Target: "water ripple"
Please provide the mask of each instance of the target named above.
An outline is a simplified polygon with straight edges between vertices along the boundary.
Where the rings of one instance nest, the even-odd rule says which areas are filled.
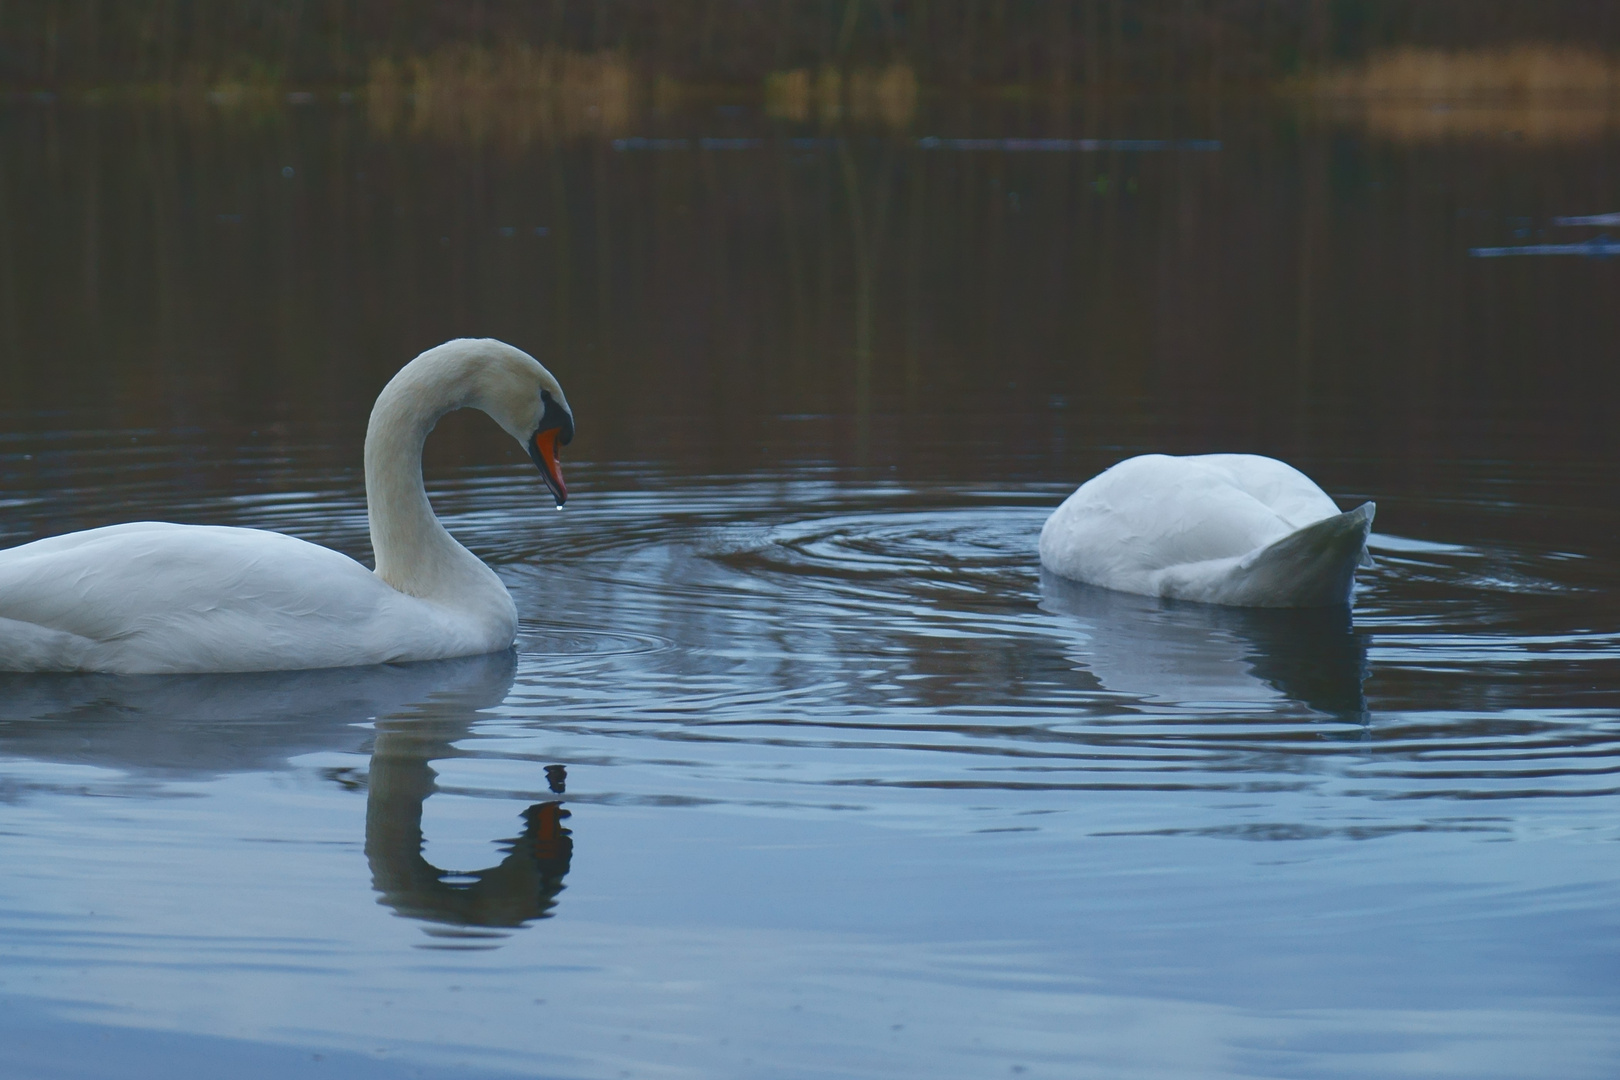
[[[663,805],[846,807],[904,816],[939,792],[974,792],[966,817],[1065,812],[1082,792],[1203,793],[1242,818],[1245,799],[1271,807],[1272,821],[1144,822],[1146,834],[1281,839],[1333,834],[1366,838],[1455,826],[1405,807],[1441,800],[1558,802],[1615,792],[1620,771],[1620,725],[1609,667],[1620,640],[1615,567],[1577,552],[1377,535],[1375,568],[1363,573],[1354,613],[1241,611],[1133,597],[1041,576],[1034,550],[1040,524],[1061,493],[1043,484],[983,491],[952,486],[843,483],[816,471],[691,479],[579,463],[568,511],[554,514],[532,477],[507,469],[468,470],[431,484],[431,495],[446,524],[508,580],[522,615],[516,674],[470,728],[477,768],[451,785],[461,794],[530,798],[539,758],[592,768],[572,798]],[[120,497],[154,515],[276,528],[367,556],[364,498],[351,472],[290,463],[268,489],[199,496],[185,503],[135,485]],[[90,716],[111,706],[104,686],[84,700],[33,691],[3,695],[11,711]],[[89,479],[69,499],[99,500]],[[1496,833],[1498,823],[1454,827]]]

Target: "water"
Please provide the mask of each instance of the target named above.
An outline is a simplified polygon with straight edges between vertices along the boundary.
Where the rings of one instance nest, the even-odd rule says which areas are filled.
[[[1535,242],[1557,216],[1606,212],[1620,161],[1609,143],[1418,142],[1263,113],[1193,117],[1123,112],[1058,123],[984,112],[930,117],[938,142],[794,131],[701,111],[647,122],[641,147],[449,144],[371,130],[357,114],[304,110],[247,120],[55,107],[5,112],[0,240],[3,542],[140,517],[271,527],[368,557],[359,448],[371,396],[408,356],[455,333],[494,333],[535,351],[567,387],[580,430],[564,459],[572,498],[559,516],[519,448],[480,417],[450,416],[429,446],[430,492],[445,523],[507,580],[524,620],[515,654],[389,669],[213,677],[0,676],[0,1062],[27,1076],[955,1076],[1604,1077],[1620,1062],[1618,605],[1615,267],[1605,260],[1471,260],[1470,246]],[[1143,450],[1273,452],[1304,468],[1345,506],[1376,498],[1379,530],[1352,617],[1165,604],[1041,578],[1033,548],[1043,516],[1086,475]],[[990,139],[1106,140],[1110,150],[1031,153],[941,146]]]

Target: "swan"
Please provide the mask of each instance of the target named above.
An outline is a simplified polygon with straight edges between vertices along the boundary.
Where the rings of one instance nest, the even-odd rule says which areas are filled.
[[[494,339],[457,339],[428,350],[403,367],[382,390],[369,417],[363,462],[375,571],[344,554],[279,533],[248,528],[137,522],[70,533],[0,551],[0,670],[158,674],[316,669],[480,655],[510,649],[518,629],[515,604],[497,574],[448,534],[434,514],[424,490],[420,460],[425,440],[441,416],[462,407],[480,408],[525,447],[560,509],[567,496],[557,451],[573,439],[574,419],[558,381],[529,354]]]
[[[1215,454],[1179,457],[1155,454],[1128,458],[1084,483],[1055,510],[1042,527],[1038,549],[1043,567],[1062,577],[1129,593],[1236,606],[1269,607],[1323,607],[1349,604],[1357,565],[1371,565],[1365,548],[1376,507],[1371,501],[1345,513],[1308,477],[1281,461],[1253,454]]]

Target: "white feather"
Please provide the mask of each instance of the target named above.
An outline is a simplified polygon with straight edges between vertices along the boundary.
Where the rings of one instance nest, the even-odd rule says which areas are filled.
[[[1062,577],[1122,591],[1146,595],[1243,606],[1302,607],[1348,604],[1356,566],[1362,561],[1375,507],[1370,502],[1346,514],[1305,475],[1275,459],[1252,455],[1220,454],[1185,457],[1146,455],[1125,460],[1083,484],[1046,521],[1038,548],[1043,566]]]

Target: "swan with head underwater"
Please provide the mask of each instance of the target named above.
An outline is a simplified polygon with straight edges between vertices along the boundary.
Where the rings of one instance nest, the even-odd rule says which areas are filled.
[[[1087,481],[1050,515],[1041,532],[1039,550],[1043,567],[1061,577],[1130,593],[1234,606],[1303,608],[1349,605],[1357,566],[1371,564],[1365,548],[1376,508],[1372,501],[1342,513],[1330,497],[1301,472],[1273,458],[1244,454],[1219,454],[1179,457],[1153,454],[1129,458]]]
[[[517,629],[516,606],[499,576],[449,534],[435,516],[423,487],[421,457],[427,435],[444,414],[465,407],[481,409],[526,447],[560,509],[567,495],[557,453],[573,436],[575,422],[559,383],[525,352],[493,339],[459,339],[431,348],[402,368],[382,390],[370,415],[364,450],[366,492],[376,571],[336,551],[275,532],[246,528],[137,522],[71,533],[0,551],[0,670],[186,673],[315,669],[479,655],[511,648]]]

